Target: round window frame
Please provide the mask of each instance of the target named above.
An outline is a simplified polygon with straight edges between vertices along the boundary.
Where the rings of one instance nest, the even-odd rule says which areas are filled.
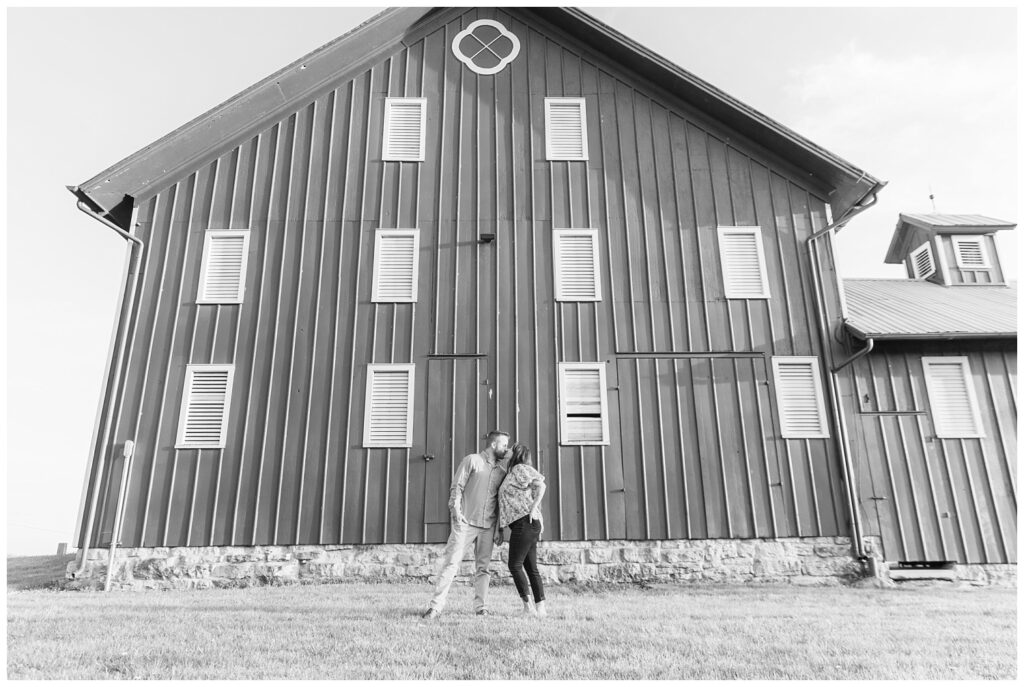
[[[478,19],[469,25],[455,36],[451,45],[452,51],[456,58],[468,68],[475,73],[483,75],[491,75],[499,73],[518,56],[521,47],[518,37],[498,21],[490,19]],[[512,44],[512,49],[508,56],[499,59],[499,63],[493,67],[480,67],[473,62],[472,58],[465,55],[459,47],[463,39],[468,35],[472,35],[474,30],[481,26],[490,26],[498,30],[502,36],[507,36]]]

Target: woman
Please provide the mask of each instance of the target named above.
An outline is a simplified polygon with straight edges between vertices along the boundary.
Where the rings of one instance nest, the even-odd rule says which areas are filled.
[[[523,614],[542,616],[546,615],[543,586],[536,562],[537,543],[543,530],[543,522],[539,505],[546,489],[543,476],[534,468],[530,450],[524,445],[517,443],[511,447],[507,474],[499,489],[499,527],[510,527],[508,565],[518,592],[523,601]],[[533,604],[529,595],[532,587]]]

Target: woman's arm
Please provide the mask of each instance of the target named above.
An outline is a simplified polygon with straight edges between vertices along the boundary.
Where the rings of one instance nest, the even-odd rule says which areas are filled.
[[[534,510],[537,510],[546,490],[545,482],[541,480],[534,481],[535,486],[534,491],[534,498],[530,508],[530,517],[532,522]]]

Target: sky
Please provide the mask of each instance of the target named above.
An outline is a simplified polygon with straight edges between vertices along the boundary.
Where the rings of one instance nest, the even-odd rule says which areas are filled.
[[[7,9],[6,349],[7,353],[7,553],[48,554],[73,536],[125,257],[124,240],[79,212],[65,186],[81,182],[373,15],[379,8]],[[899,212],[932,212],[956,213],[978,213],[1012,221],[1019,220],[1017,116],[1017,17],[1015,9],[906,8],[902,9],[738,8],[598,8],[587,10],[626,35],[888,183],[877,204],[838,234],[841,275],[903,278],[903,268],[882,263]],[[996,241],[1010,278],[1017,278],[1017,233],[1001,232]]]

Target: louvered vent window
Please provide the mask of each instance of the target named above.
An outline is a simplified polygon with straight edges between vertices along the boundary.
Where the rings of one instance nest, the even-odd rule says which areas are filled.
[[[415,302],[417,298],[418,268],[418,247],[419,231],[415,229],[380,229],[376,231],[371,302]]]
[[[930,244],[926,243],[921,246],[910,253],[910,257],[913,270],[913,279],[924,279],[935,273],[935,266],[931,249]]]
[[[210,231],[206,233],[200,276],[200,285],[197,300],[199,304],[223,304],[242,303],[244,293],[250,231],[230,230],[227,231]]]
[[[964,356],[941,356],[939,357],[922,357],[928,397],[936,434],[939,438],[971,438],[984,436],[977,400],[970,371],[968,358]]]
[[[719,227],[718,233],[725,294],[726,298],[741,299],[766,299],[770,296],[760,227]]]
[[[564,229],[553,231],[553,239],[555,299],[559,301],[598,301],[602,299],[601,292],[597,229]]]
[[[772,361],[777,400],[781,422],[782,436],[786,438],[824,438],[830,436],[826,419],[817,358],[813,357],[773,357]]]
[[[990,265],[985,247],[985,240],[983,236],[971,237],[964,237],[956,236],[952,238],[957,266],[962,269],[989,269]]]
[[[609,443],[605,373],[605,363],[559,363],[560,443],[564,445],[604,445]]]
[[[412,421],[414,378],[414,364],[370,364],[367,373],[363,447],[410,447],[412,443]]]
[[[387,98],[385,102],[383,152],[383,159],[387,161],[421,161],[425,159],[424,148],[426,109],[426,98]]]
[[[546,137],[546,156],[548,160],[588,160],[588,149],[586,123],[586,104],[584,98],[545,98]]]
[[[186,376],[176,446],[180,449],[224,448],[226,441],[228,412],[230,403],[232,382],[234,369],[234,365],[209,365],[187,365]]]

